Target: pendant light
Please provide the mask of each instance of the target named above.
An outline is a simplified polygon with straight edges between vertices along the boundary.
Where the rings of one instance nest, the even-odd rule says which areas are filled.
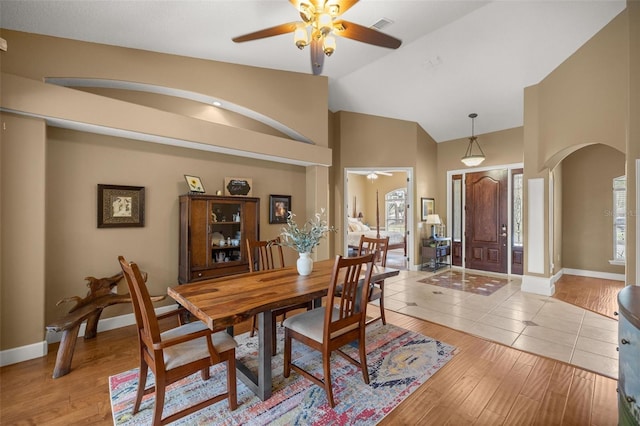
[[[474,120],[477,116],[476,112],[468,115],[472,120],[472,135],[469,139],[469,143],[465,154],[461,160],[466,166],[471,167],[480,165],[485,159],[485,156],[477,140],[477,137],[474,136]],[[478,153],[474,153],[473,147],[474,143],[477,147]]]

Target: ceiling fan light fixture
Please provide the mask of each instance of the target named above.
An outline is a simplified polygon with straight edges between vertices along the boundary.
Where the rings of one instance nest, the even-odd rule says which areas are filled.
[[[480,165],[486,158],[484,153],[477,140],[477,137],[474,136],[474,120],[477,116],[476,112],[468,115],[472,120],[472,135],[469,139],[469,143],[465,154],[461,160],[466,166],[471,167]],[[477,147],[478,152],[474,153],[474,143]]]
[[[336,48],[336,42],[335,37],[331,36],[333,35],[329,35],[323,38],[323,51],[326,56],[331,56],[334,52]]]
[[[300,23],[296,26],[296,30],[294,32],[294,41],[297,47],[302,50],[306,46],[307,46],[309,42],[307,29],[305,25]]]
[[[378,179],[378,175],[375,173],[370,173],[367,175],[367,179],[371,180],[372,181],[376,179]]]
[[[322,36],[326,36],[330,33],[333,28],[333,18],[327,13],[322,13],[318,15],[316,22],[317,27],[320,32]]]

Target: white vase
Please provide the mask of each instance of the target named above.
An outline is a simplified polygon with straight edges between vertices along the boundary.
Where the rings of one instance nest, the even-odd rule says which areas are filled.
[[[300,275],[305,276],[309,275],[312,271],[313,267],[313,260],[310,256],[310,253],[299,253],[299,257],[296,264],[297,266],[297,270]]]

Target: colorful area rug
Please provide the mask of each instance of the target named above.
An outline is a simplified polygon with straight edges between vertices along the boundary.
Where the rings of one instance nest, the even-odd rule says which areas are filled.
[[[510,282],[510,279],[487,276],[452,270],[429,277],[418,281],[419,282],[472,293],[482,295],[490,295]]]
[[[364,384],[360,370],[339,356],[332,356],[332,378],[336,406],[332,409],[328,404],[324,390],[292,371],[289,378],[283,378],[283,328],[278,326],[278,353],[272,358],[273,380],[273,396],[265,402],[261,401],[238,379],[238,409],[229,412],[227,400],[222,401],[184,418],[173,424],[186,425],[291,425],[376,424],[452,358],[456,348],[426,336],[391,325],[373,324],[367,328],[367,360],[370,376],[370,385]],[[115,425],[149,425],[153,407],[153,394],[144,397],[140,413],[131,415],[138,378],[138,368],[109,377],[112,413]],[[203,381],[198,373],[172,385],[167,389],[164,417],[186,405],[223,391],[225,387],[225,365],[212,367],[211,380]],[[294,340],[292,358],[318,376],[322,376],[322,363],[320,354]],[[235,337],[239,344],[235,355],[250,367],[255,367],[257,352],[257,337],[249,338],[248,333]],[[348,345],[343,349],[352,355],[357,354],[357,348]],[[151,372],[146,385],[154,383]]]

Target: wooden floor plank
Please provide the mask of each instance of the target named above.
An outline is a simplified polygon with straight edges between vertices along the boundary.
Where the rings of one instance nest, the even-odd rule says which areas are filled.
[[[576,374],[573,379],[568,397],[563,421],[567,424],[578,425],[587,425],[591,424],[591,414],[593,393],[595,385],[593,380],[588,379]]]
[[[607,380],[601,376],[595,375],[594,379],[595,381],[594,387],[593,402],[591,410],[591,426],[613,426],[617,424],[617,418],[611,418],[610,408],[617,405],[617,382],[611,380]]]
[[[557,361],[549,359],[539,358],[527,379],[527,386],[523,389],[522,394],[530,398],[538,401],[542,401],[550,382]]]
[[[523,395],[518,395],[512,407],[510,412],[505,421],[505,424],[523,426],[532,424],[536,414],[540,407],[540,403]]]
[[[614,314],[618,309],[617,300],[617,294],[625,285],[623,281],[608,280],[604,279],[571,275],[564,274],[555,284],[556,291],[552,297],[611,318],[618,319]]]

